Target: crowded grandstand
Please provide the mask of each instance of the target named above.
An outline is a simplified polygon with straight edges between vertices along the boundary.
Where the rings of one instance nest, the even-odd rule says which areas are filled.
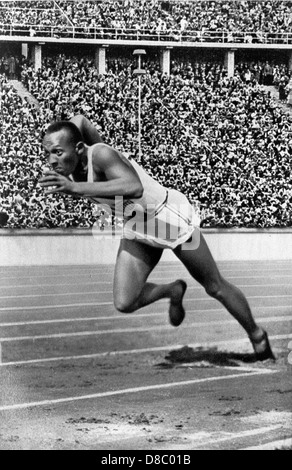
[[[32,0],[28,2],[15,0],[2,1],[0,9],[0,34],[14,36],[20,35],[62,37],[81,37],[87,39],[105,38],[110,39],[148,39],[153,41],[160,39],[177,42],[182,41],[212,42],[265,43],[274,42],[280,44],[292,44],[292,28],[291,1],[276,0],[270,1],[246,0],[241,1],[227,0],[206,1],[196,0],[79,0]]]
[[[204,54],[199,57],[190,50],[180,54],[173,52],[169,76],[163,73],[156,53],[148,53],[143,66],[147,72],[142,78],[142,162],[145,169],[165,186],[182,191],[201,211],[201,227],[245,227],[266,228],[291,226],[292,183],[291,178],[292,116],[273,99],[268,87],[274,86],[282,91],[282,101],[286,101],[291,73],[287,61],[241,61],[236,64],[234,76],[230,77],[223,62]],[[51,121],[69,119],[77,114],[83,114],[97,127],[106,142],[129,156],[139,159],[138,138],[138,82],[135,74],[136,62],[133,56],[125,51],[109,54],[106,73],[99,74],[92,55],[61,51],[61,45],[59,50],[47,50],[40,69],[36,70],[30,58],[4,51],[0,60],[1,104],[1,167],[0,210],[9,213],[8,228],[92,228],[99,216],[91,202],[66,196],[45,196],[38,183],[45,163],[41,142],[43,132]],[[85,36],[110,33],[110,39],[131,37],[132,31],[145,32],[153,38],[163,35],[182,41],[189,37],[220,41],[235,39],[239,42],[267,42],[292,40],[292,1],[160,1],[156,0],[90,1],[35,1],[30,2],[14,1],[0,1],[0,36],[22,31],[20,35],[44,35],[45,27],[48,34],[67,35],[80,33]],[[11,80],[19,79],[35,101],[20,97]],[[251,40],[245,39],[252,30]],[[108,225],[118,221],[108,220]]]

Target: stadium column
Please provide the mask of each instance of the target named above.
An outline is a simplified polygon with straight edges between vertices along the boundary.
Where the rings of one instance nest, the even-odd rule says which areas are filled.
[[[103,47],[97,47],[95,53],[95,65],[99,74],[100,75],[104,75],[106,72],[106,51],[107,47],[105,46],[101,46]]]
[[[292,51],[290,51],[289,54],[289,71],[292,72]]]
[[[225,55],[225,66],[227,69],[229,78],[234,76],[235,66],[235,55],[236,49],[231,49],[227,51]]]
[[[42,66],[42,45],[40,44],[34,44],[32,50],[32,58],[34,65],[35,71],[39,70]]]
[[[171,52],[171,48],[165,48],[167,49],[162,49],[160,53],[161,55],[161,71],[162,73],[167,75],[168,77],[170,74],[170,66]]]
[[[28,56],[28,44],[26,43],[22,43],[22,56],[24,56],[27,60]]]

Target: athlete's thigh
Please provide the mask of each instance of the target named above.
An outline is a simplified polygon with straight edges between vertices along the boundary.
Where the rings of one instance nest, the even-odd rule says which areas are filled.
[[[134,240],[122,239],[119,250],[116,264],[114,282],[114,296],[116,300],[118,298],[123,300],[123,303],[130,305],[136,301],[140,295],[143,288],[150,274],[160,260],[163,252],[163,250],[153,248],[147,245]]]
[[[205,239],[201,233],[200,244],[198,249],[192,250],[188,249],[189,244],[182,245],[175,250],[176,256],[181,260],[188,270],[193,277],[201,284],[206,287],[212,283],[218,282],[222,279],[217,265],[210,251]]]

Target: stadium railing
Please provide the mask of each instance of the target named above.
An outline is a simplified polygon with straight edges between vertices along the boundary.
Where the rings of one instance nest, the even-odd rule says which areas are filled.
[[[38,37],[63,38],[98,40],[119,40],[148,41],[181,43],[196,42],[200,43],[243,44],[292,44],[292,32],[286,33],[242,32],[233,33],[225,31],[186,31],[182,32],[173,30],[161,32],[145,29],[102,28],[86,27],[76,27],[69,25],[58,25],[0,24],[0,36],[23,37]]]

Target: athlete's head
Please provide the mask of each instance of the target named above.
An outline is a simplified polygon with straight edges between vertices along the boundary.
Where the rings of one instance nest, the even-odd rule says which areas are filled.
[[[81,133],[75,124],[65,121],[60,121],[49,126],[45,134],[43,142],[44,151],[49,163],[54,171],[65,176],[71,175],[77,167],[84,152],[84,144]]]

